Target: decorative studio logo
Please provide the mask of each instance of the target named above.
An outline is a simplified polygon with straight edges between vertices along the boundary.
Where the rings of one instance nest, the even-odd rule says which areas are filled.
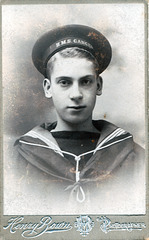
[[[84,237],[88,235],[94,226],[94,222],[92,221],[91,217],[84,215],[81,216],[77,218],[76,219],[75,224],[74,222],[74,227],[77,228],[77,232],[78,230],[83,237]]]

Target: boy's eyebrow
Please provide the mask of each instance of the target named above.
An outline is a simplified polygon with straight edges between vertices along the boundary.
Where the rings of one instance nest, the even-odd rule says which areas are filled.
[[[58,81],[63,79],[64,80],[73,80],[73,78],[71,77],[63,76],[59,76],[61,77],[57,77],[56,80]],[[96,76],[92,75],[86,75],[82,77],[81,76],[80,80],[87,78],[93,78]]]
[[[80,78],[81,79],[90,78],[94,78],[96,76],[92,75],[86,75]]]
[[[61,77],[57,77],[56,80],[58,81],[63,79],[64,80],[72,80],[72,78],[71,77],[63,76],[59,76]]]

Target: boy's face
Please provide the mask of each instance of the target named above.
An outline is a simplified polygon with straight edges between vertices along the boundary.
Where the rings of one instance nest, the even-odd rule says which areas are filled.
[[[46,80],[45,87],[44,86],[46,97],[52,97],[55,108],[59,118],[64,121],[71,124],[80,124],[88,120],[88,119],[92,120],[92,112],[95,105],[96,95],[100,95],[101,93],[102,84],[100,80],[96,75],[93,63],[85,58],[64,58],[59,56],[54,63],[53,69],[50,75],[50,80]]]

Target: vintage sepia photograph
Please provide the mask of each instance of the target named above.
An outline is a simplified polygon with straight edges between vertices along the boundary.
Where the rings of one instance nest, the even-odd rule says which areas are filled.
[[[80,214],[135,215],[146,214],[146,152],[145,91],[145,12],[144,3],[115,3],[85,4],[28,4],[2,5],[2,55],[3,121],[3,215],[76,215]]]

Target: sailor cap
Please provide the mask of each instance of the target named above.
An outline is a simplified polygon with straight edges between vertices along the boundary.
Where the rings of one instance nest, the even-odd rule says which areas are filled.
[[[36,42],[33,48],[32,55],[33,62],[38,71],[46,77],[46,73],[47,63],[52,56],[56,53],[66,48],[74,47],[78,47],[83,49],[91,53],[96,59],[99,65],[99,73],[103,72],[107,67],[111,61],[112,53],[111,47],[109,42],[104,35],[103,35],[98,31],[93,28],[87,26],[74,24],[72,25],[68,25],[60,27],[57,28],[49,31],[40,37]]]

